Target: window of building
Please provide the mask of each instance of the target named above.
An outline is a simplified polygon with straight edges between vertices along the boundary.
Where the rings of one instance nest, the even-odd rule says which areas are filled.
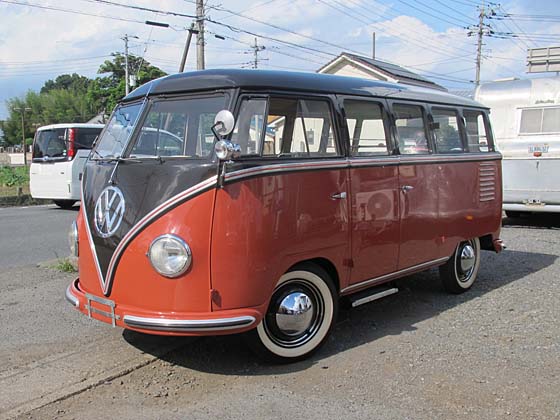
[[[430,152],[423,115],[423,108],[417,105],[399,104],[394,104],[393,109],[397,131],[399,150],[401,154],[428,154]]]
[[[388,155],[387,140],[381,105],[368,101],[347,100],[344,103],[351,152],[352,156]]]
[[[456,111],[447,109],[442,109],[434,108],[432,111],[432,115],[434,123],[433,126],[434,136],[435,134],[436,149],[438,153],[460,153],[464,152],[464,149],[459,129],[458,115]]]

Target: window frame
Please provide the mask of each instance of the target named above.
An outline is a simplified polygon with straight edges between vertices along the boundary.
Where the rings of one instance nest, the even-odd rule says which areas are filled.
[[[324,94],[308,92],[299,92],[280,90],[253,91],[247,90],[243,90],[237,96],[234,108],[234,115],[236,119],[236,124],[244,100],[253,99],[266,99],[266,118],[268,118],[270,106],[270,98],[322,101],[328,104],[334,140],[337,150],[337,154],[328,156],[291,156],[263,155],[264,147],[264,141],[266,134],[266,129],[262,130],[260,142],[259,154],[242,155],[235,160],[240,162],[258,160],[271,161],[278,160],[282,161],[293,160],[299,161],[304,160],[333,159],[338,159],[346,157],[346,150],[341,140],[340,115],[340,111],[334,94]],[[227,136],[228,141],[232,139],[233,132]]]
[[[456,155],[470,153],[468,150],[468,144],[465,121],[463,116],[462,109],[457,107],[434,104],[429,107],[430,112],[429,116],[430,122],[429,130],[431,134],[434,146],[434,154],[443,155]],[[434,112],[439,110],[444,111],[450,111],[456,114],[457,126],[463,151],[459,152],[440,152],[438,149],[438,144],[436,136],[436,129],[432,126],[435,122],[434,116]]]
[[[413,101],[409,101],[405,99],[397,99],[393,100],[388,100],[390,107],[390,111],[391,123],[393,130],[395,153],[401,156],[409,157],[420,156],[429,156],[435,153],[434,139],[431,132],[430,127],[431,122],[429,117],[430,113],[428,108],[429,104],[425,102]],[[396,124],[396,114],[394,110],[395,105],[402,105],[417,106],[421,108],[423,119],[425,136],[426,136],[428,148],[428,153],[421,153],[407,154],[401,153],[398,131]]]
[[[338,97],[341,109],[343,140],[346,147],[346,151],[345,155],[353,159],[361,159],[382,158],[394,155],[397,147],[391,128],[391,120],[387,102],[385,99],[377,97],[370,97],[343,95],[339,95]],[[355,155],[352,150],[352,144],[353,140],[350,136],[347,120],[348,119],[346,111],[346,101],[352,101],[368,103],[372,103],[380,107],[385,134],[387,154]]]

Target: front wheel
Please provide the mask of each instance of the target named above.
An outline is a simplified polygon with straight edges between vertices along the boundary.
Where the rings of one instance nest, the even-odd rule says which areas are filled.
[[[480,265],[480,242],[478,238],[475,238],[459,243],[453,254],[447,262],[439,269],[443,287],[449,292],[455,294],[460,294],[470,289],[476,279]]]
[[[337,292],[329,275],[321,268],[312,264],[301,264],[285,274],[280,278],[272,295],[267,312],[258,326],[247,334],[249,346],[261,357],[269,361],[280,363],[294,362],[308,357],[322,345],[327,337],[335,321],[338,309]]]

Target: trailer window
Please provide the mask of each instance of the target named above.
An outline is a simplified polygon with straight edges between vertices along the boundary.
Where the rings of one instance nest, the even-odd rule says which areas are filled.
[[[488,142],[488,138],[486,130],[484,114],[482,112],[472,111],[464,111],[463,115],[464,115],[466,127],[468,148],[468,152],[487,152],[490,150]]]
[[[456,111],[453,110],[433,108],[432,115],[434,122],[434,132],[437,152],[442,153],[462,153],[464,150],[459,129],[458,115]]]
[[[430,153],[423,116],[423,110],[422,106],[403,104],[395,104],[393,107],[398,138],[399,150],[401,154],[426,154]]]
[[[381,106],[377,103],[366,101],[346,100],[344,104],[347,125],[350,142],[352,156],[388,155],[386,134]]]
[[[547,107],[545,108],[541,108],[521,109],[521,115],[520,134],[543,134],[560,133],[560,107]]]

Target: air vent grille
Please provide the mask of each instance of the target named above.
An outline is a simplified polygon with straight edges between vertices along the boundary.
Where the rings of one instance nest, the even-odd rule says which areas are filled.
[[[479,198],[481,202],[496,200],[496,167],[494,163],[481,163],[479,167]]]

